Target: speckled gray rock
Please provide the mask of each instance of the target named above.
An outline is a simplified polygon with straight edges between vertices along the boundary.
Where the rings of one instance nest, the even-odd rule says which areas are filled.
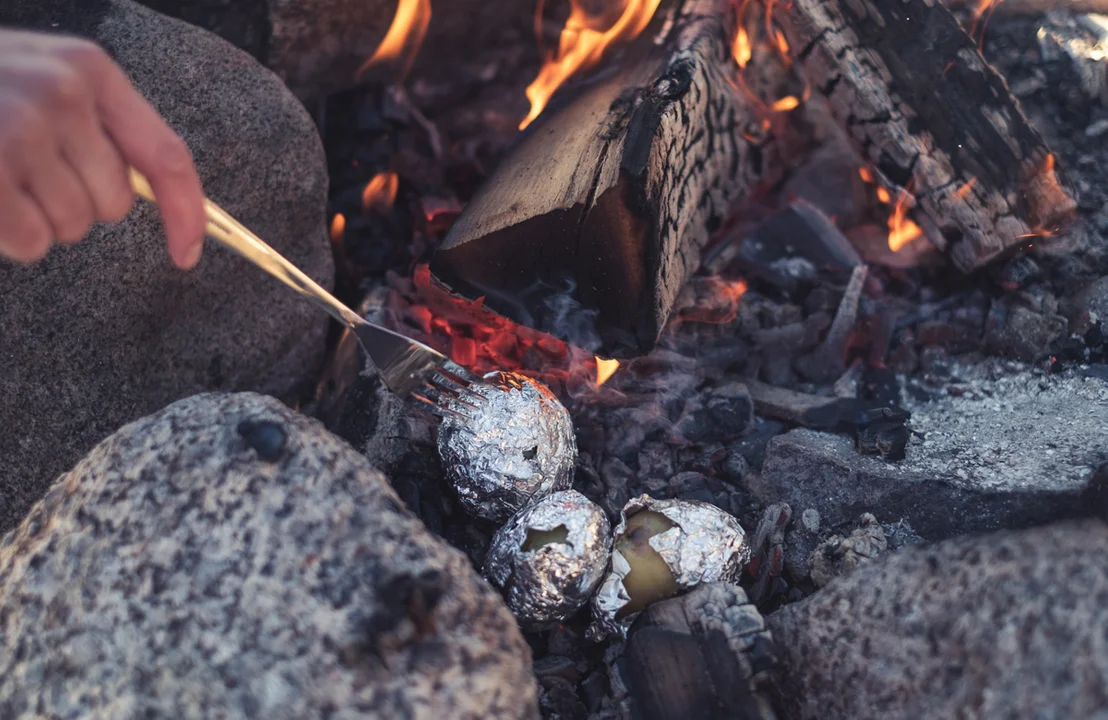
[[[207,717],[294,718],[526,718],[538,715],[530,652],[505,605],[459,553],[435,539],[403,507],[383,477],[349,446],[273,399],[253,394],[206,395],[186,399],[118,431],[59,481],[20,527],[0,543],[0,717],[13,718],[27,712],[54,718]]]
[[[784,659],[779,698],[787,719],[856,720],[899,718],[1019,718],[1055,720],[1108,717],[1108,566],[1103,557],[1108,541],[1108,527],[1096,519],[948,541],[929,547],[912,547],[839,578],[804,601],[773,613],[766,620]]]
[[[210,242],[199,270],[185,274],[170,265],[159,217],[153,207],[141,202],[124,223],[95,229],[83,243],[56,249],[35,266],[17,267],[0,261],[0,447],[0,533],[13,527],[53,481],[101,440],[124,424],[189,395],[210,390],[254,390],[283,398],[316,373],[324,347],[327,317],[273,279]],[[319,137],[307,113],[276,77],[242,52],[204,31],[163,17],[125,0],[11,0],[0,3],[0,25],[70,32],[95,38],[111,52],[192,149],[208,194],[315,279],[329,286],[334,275],[325,229],[326,167]]]
[[[214,31],[268,64],[301,98],[314,99],[354,86],[360,68],[383,40],[397,10],[397,0],[140,0],[142,4]],[[519,52],[536,52],[532,28],[534,4],[509,0],[431,0],[432,15],[421,51],[416,58],[414,76],[422,79],[472,82],[479,74],[477,69],[496,57],[482,57],[490,49],[519,48]],[[386,68],[371,79],[390,80],[396,77],[394,67]]]

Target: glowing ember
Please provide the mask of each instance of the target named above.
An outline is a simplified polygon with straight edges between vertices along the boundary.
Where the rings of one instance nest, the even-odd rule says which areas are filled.
[[[894,252],[898,251],[911,241],[922,236],[922,229],[907,216],[912,183],[910,180],[908,186],[899,192],[895,203],[888,219],[888,247]],[[888,206],[892,201],[892,195],[883,187],[877,184],[875,193],[880,202]],[[875,175],[871,169],[863,166],[858,169],[859,175],[863,181],[869,184],[876,184]],[[955,196],[962,197],[970,191],[974,183],[972,179],[956,191]]]
[[[955,191],[954,196],[959,199],[963,199],[968,196],[975,184],[977,178],[972,178]]]
[[[394,204],[398,189],[399,178],[395,172],[391,171],[376,174],[367,184],[362,195],[362,206],[364,210],[372,210],[380,214],[387,213]]]
[[[401,332],[433,347],[478,374],[496,370],[515,371],[540,381],[563,397],[596,391],[596,361],[593,355],[549,335],[515,323],[485,308],[482,299],[471,301],[452,294],[434,282],[428,266],[424,264],[416,267],[411,280],[395,277],[389,281],[394,290],[389,297],[389,309],[401,323]]]
[[[788,56],[789,46],[783,34],[780,30],[775,29],[773,36],[775,46],[780,54],[786,57]]]
[[[790,95],[782,98],[774,102],[771,106],[771,110],[782,112],[790,111],[798,107],[800,103],[798,98]]]
[[[555,56],[547,59],[534,82],[527,88],[526,93],[532,109],[519,126],[520,130],[526,128],[541,112],[557,88],[577,71],[589,69],[597,64],[607,48],[614,44],[629,41],[641,33],[652,19],[661,0],[629,0],[620,18],[607,31],[593,28],[593,18],[578,0],[571,0],[571,13],[560,36],[559,48]]]
[[[740,68],[745,68],[752,55],[752,50],[746,30],[740,25],[735,37],[732,48],[732,54],[735,61]]]
[[[695,277],[688,282],[683,292],[683,306],[679,308],[677,317],[681,321],[687,321],[714,324],[727,324],[733,321],[738,314],[739,302],[747,290],[747,283],[741,279],[730,279],[719,276]]]
[[[430,0],[399,0],[398,8],[386,36],[371,57],[362,65],[357,74],[359,79],[370,69],[385,64],[395,65],[397,69],[396,82],[401,83],[410,71],[423,41],[431,16],[431,7]]]
[[[341,243],[343,239],[346,223],[344,215],[340,213],[333,217],[330,228],[330,238],[333,243]]]
[[[907,189],[900,193],[888,222],[889,231],[888,246],[894,252],[898,251],[908,243],[923,234],[921,228],[907,217],[907,201],[910,196]]]
[[[616,372],[620,364],[618,360],[610,359],[604,359],[597,356],[596,361],[597,370],[596,381],[597,386],[602,385]]]

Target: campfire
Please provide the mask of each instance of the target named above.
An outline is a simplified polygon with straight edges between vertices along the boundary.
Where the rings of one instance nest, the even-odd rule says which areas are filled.
[[[1103,718],[1108,696],[1108,567],[1101,558],[1108,522],[1108,0],[282,0],[272,3],[32,0],[0,4],[7,58],[43,91],[28,116],[65,100],[73,78],[99,63],[108,96],[128,79],[191,149],[203,187],[211,241],[191,272],[171,265],[158,209],[174,209],[140,147],[113,131],[140,201],[129,215],[29,265],[0,262],[0,661],[0,717],[141,714],[145,716],[541,718],[548,720],[1001,718]],[[99,42],[123,74],[92,46],[23,32],[69,33]],[[127,107],[104,100],[85,109],[121,123]],[[57,160],[71,161],[66,124],[56,122]]]
[[[901,537],[868,514],[854,534],[838,520],[835,550],[819,550],[816,574],[789,559],[788,527],[821,525],[819,511],[759,497],[766,454],[777,436],[797,428],[848,438],[851,455],[902,472],[923,437],[904,393],[945,392],[953,357],[977,352],[1011,355],[1053,374],[1105,353],[1095,322],[1069,334],[1045,330],[1062,311],[1044,284],[1081,231],[1077,193],[1065,168],[987,53],[996,2],[947,6],[924,0],[890,4],[818,0],[575,0],[537,3],[530,63],[498,67],[480,81],[498,92],[446,106],[411,71],[436,8],[427,0],[401,1],[386,38],[360,71],[365,83],[329,98],[321,124],[333,180],[330,232],[339,270],[338,293],[372,320],[433,347],[493,384],[497,410],[474,407],[441,421],[390,403],[371,373],[359,375],[351,338],[339,339],[316,408],[354,442],[380,450],[363,428],[396,434],[380,460],[417,513],[487,572],[532,638],[537,669],[547,657],[573,656],[575,685],[540,676],[548,717],[669,699],[613,679],[611,652],[603,659],[592,644],[634,634],[652,604],[722,581],[764,613],[800,599],[840,571],[930,533],[920,526]],[[543,426],[546,401],[564,409],[570,442]],[[749,672],[750,694],[766,718],[761,672]],[[526,449],[497,430],[525,422]]]

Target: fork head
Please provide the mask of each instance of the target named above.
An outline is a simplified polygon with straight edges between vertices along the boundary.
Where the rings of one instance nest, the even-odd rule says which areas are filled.
[[[460,399],[475,405],[482,397],[471,390],[470,386],[481,381],[476,376],[429,346],[382,327],[360,319],[355,315],[351,327],[361,346],[377,368],[383,382],[390,391],[404,399],[419,393],[435,405],[447,408],[452,401]]]
[[[423,387],[413,391],[410,397],[422,403],[432,412],[440,416],[471,417],[471,413],[479,412],[486,401],[484,396],[474,389],[479,384],[484,384],[483,380],[451,360],[447,360],[425,378]]]

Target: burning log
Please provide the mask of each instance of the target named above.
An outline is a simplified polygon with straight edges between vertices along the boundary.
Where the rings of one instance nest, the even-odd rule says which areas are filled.
[[[769,3],[812,87],[826,96],[835,115],[877,170],[883,185],[894,194],[914,194],[924,232],[966,273],[1035,237],[1049,234],[1073,215],[1077,205],[1056,174],[1053,156],[1012,97],[1002,77],[988,65],[950,11],[938,0],[905,0],[893,4],[864,0],[797,0]]]
[[[748,101],[737,84],[730,46],[736,18],[733,4],[722,0],[679,0],[662,31],[649,27],[655,41],[630,45],[622,62],[581,87],[561,108],[547,108],[464,211],[431,264],[432,273],[455,290],[472,297],[484,295],[489,306],[521,323],[567,338],[565,302],[553,305],[550,299],[561,291],[570,292],[572,313],[595,322],[598,338],[568,338],[597,353],[617,357],[649,350],[657,340],[687,277],[696,269],[710,233],[720,225],[730,204],[747,195],[772,163],[758,103]]]

